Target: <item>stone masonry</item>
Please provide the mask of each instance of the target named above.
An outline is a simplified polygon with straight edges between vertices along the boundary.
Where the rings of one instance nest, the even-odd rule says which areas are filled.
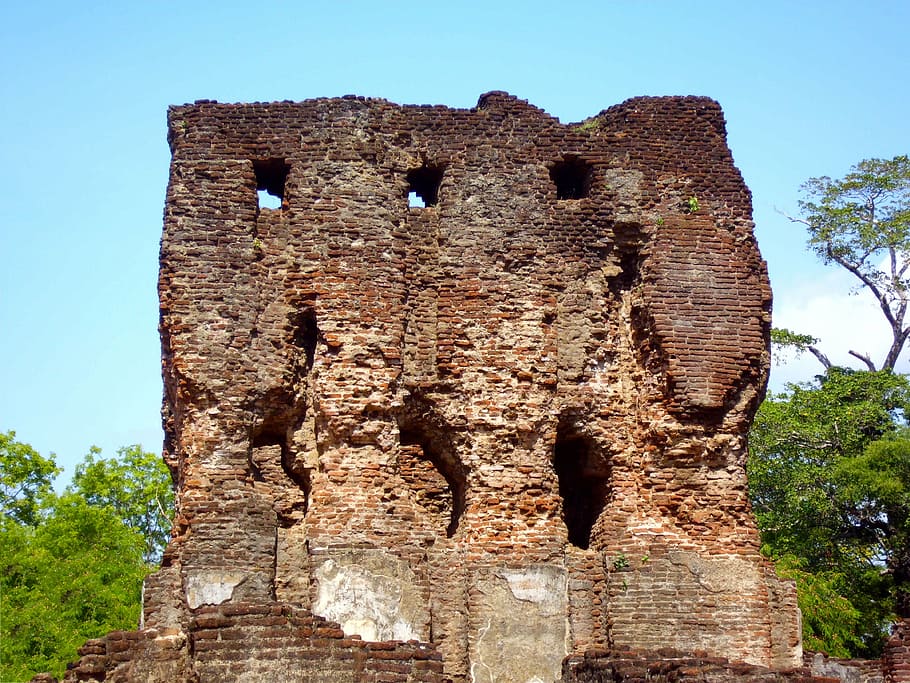
[[[771,292],[752,230],[750,196],[726,146],[724,116],[714,100],[692,97],[636,98],[569,126],[507,93],[491,92],[472,109],[404,105],[357,97],[263,104],[201,102],[169,109],[170,172],[160,270],[166,460],[178,485],[177,522],[161,570],[146,581],[143,630],[90,643],[70,679],[166,681],[353,680],[555,681],[586,652],[671,650],[781,671],[802,666],[796,592],[761,557],[745,479],[746,435],[767,380]],[[275,196],[276,209],[259,204],[264,194]]]

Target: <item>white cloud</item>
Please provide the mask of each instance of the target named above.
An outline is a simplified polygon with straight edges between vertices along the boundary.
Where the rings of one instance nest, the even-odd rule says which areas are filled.
[[[773,321],[774,327],[784,327],[803,334],[809,334],[819,339],[818,347],[834,364],[863,369],[864,364],[847,352],[851,350],[868,355],[878,367],[891,344],[891,331],[876,301],[867,291],[851,292],[854,288],[852,278],[846,273],[832,270],[817,278],[783,290],[775,291]],[[785,383],[807,381],[822,372],[822,366],[812,354],[806,353],[799,357],[772,368],[771,386],[772,390],[781,390]],[[910,371],[906,353],[901,356],[896,369],[901,372]]]

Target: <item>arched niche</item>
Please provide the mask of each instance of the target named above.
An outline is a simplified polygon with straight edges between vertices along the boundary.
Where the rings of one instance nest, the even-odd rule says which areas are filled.
[[[567,530],[569,543],[579,548],[588,549],[592,541],[592,531],[596,521],[606,506],[611,494],[611,473],[609,461],[591,438],[572,425],[561,425],[558,431],[553,453],[553,465],[557,476],[562,506],[562,514]]]
[[[433,525],[448,537],[454,536],[465,508],[467,471],[457,455],[452,436],[443,422],[433,418],[430,410],[404,410],[398,417],[400,440],[398,459],[399,474],[412,491],[416,500],[427,512]]]

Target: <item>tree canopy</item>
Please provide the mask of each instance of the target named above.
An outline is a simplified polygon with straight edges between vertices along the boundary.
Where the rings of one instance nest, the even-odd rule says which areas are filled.
[[[888,370],[872,372],[833,368],[810,384],[790,385],[785,393],[769,396],[759,409],[750,435],[749,490],[766,551],[779,561],[781,573],[797,581],[804,623],[806,646],[841,656],[878,656],[888,626],[896,616],[910,616],[904,595],[910,586],[910,571],[906,549],[910,503],[910,439],[906,418],[910,404],[910,381]]]
[[[797,581],[806,647],[844,656],[878,656],[889,623],[897,618],[910,618],[910,528],[910,433],[907,422],[910,388],[907,378],[892,372],[910,334],[907,316],[910,281],[910,159],[906,155],[887,160],[870,158],[857,163],[844,178],[812,177],[802,187],[801,216],[790,219],[807,227],[809,248],[825,262],[842,268],[856,280],[858,290],[872,294],[892,333],[886,356],[878,363],[862,350],[848,350],[867,370],[857,371],[836,367],[818,347],[818,338],[779,327],[771,331],[774,347],[812,353],[826,370],[812,382],[788,386],[785,392],[769,396],[761,405],[750,433],[750,492],[766,551],[777,560],[778,572]]]
[[[37,522],[41,500],[50,493],[53,480],[60,471],[55,462],[53,454],[47,458],[43,457],[28,444],[16,441],[14,431],[0,433],[0,511],[4,517],[8,517],[21,524],[32,525]]]
[[[862,361],[867,369],[893,369],[910,333],[910,324],[905,320],[910,299],[910,162],[910,158],[904,154],[889,160],[869,159],[858,162],[843,179],[832,180],[828,177],[811,178],[802,187],[804,198],[799,202],[801,217],[790,218],[807,226],[809,234],[808,246],[826,263],[834,263],[849,272],[857,281],[859,290],[866,289],[875,299],[892,332],[891,344],[883,360],[878,364],[865,352],[850,350],[850,354]],[[826,358],[816,353],[826,368],[831,366]],[[815,354],[814,345],[810,343],[805,346]]]
[[[100,457],[101,450],[93,446],[82,463],[76,468],[70,490],[80,495],[91,505],[111,507],[120,519],[143,536],[146,546],[143,555],[146,562],[158,562],[167,543],[171,526],[170,512],[174,505],[174,492],[169,472],[161,457],[155,454],[143,451],[139,444],[118,449],[116,458],[106,459]]]
[[[137,628],[140,614],[142,581],[157,560],[167,536],[167,518],[173,502],[170,475],[160,459],[136,446],[119,449],[117,458],[104,459],[94,447],[86,457],[64,495],[56,495],[51,486],[59,471],[53,456],[41,457],[31,446],[16,441],[14,432],[7,432],[0,443],[3,506],[0,527],[0,680],[27,680],[40,671],[49,671],[60,678],[67,663],[77,658],[77,648],[87,640],[113,630]]]
[[[88,639],[116,629],[134,628],[138,625],[142,581],[149,569],[142,559],[143,540],[140,534],[123,524],[111,509],[92,506],[79,496],[70,494],[55,500],[42,521],[34,528],[4,522],[0,537],[0,556],[2,565],[3,621],[2,626],[0,680],[28,680],[37,672],[48,671],[61,678],[67,662],[77,658],[77,649]]]

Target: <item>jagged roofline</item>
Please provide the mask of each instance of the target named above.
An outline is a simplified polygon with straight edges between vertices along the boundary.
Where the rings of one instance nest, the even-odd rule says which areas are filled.
[[[335,97],[309,98],[304,100],[291,100],[244,102],[220,102],[214,99],[200,99],[180,105],[170,105],[167,111],[176,113],[189,108],[218,105],[222,106],[267,107],[286,105],[303,105],[359,102],[367,106],[386,105],[408,109],[438,109],[448,111],[473,112],[480,110],[495,108],[498,103],[506,102],[523,105],[525,110],[556,122],[560,122],[558,118],[523,99],[502,90],[494,90],[481,94],[474,108],[449,107],[445,105],[417,104],[398,103],[384,98],[350,95]],[[620,117],[626,115],[634,115],[645,105],[650,111],[656,103],[676,102],[687,108],[699,109],[708,114],[717,116],[719,124],[718,133],[725,136],[725,124],[720,104],[712,98],[703,96],[636,96],[602,110],[596,114],[582,121],[562,124],[568,127],[573,127],[591,119]]]

